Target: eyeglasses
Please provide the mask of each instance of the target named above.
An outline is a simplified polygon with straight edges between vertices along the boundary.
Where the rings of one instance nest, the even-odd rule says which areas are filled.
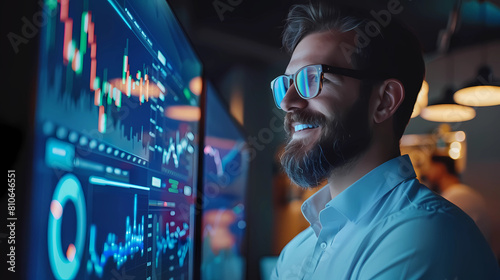
[[[292,83],[301,98],[306,99],[310,99],[316,97],[321,91],[323,84],[324,73],[331,73],[339,75],[346,76],[358,79],[373,78],[381,78],[382,76],[363,70],[358,70],[336,67],[320,64],[318,65],[310,65],[300,68],[295,74],[289,75],[280,75],[271,82],[271,87],[276,105],[278,108],[282,109],[280,105]]]

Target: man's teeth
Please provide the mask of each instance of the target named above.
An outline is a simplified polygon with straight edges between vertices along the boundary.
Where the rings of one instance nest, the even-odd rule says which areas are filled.
[[[319,126],[316,126],[308,124],[298,124],[300,125],[295,125],[294,128],[295,128],[295,132],[303,130],[309,128],[315,128]]]

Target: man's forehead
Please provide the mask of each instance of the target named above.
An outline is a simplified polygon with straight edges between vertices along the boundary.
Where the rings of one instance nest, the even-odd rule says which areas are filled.
[[[298,43],[293,53],[290,61],[286,70],[287,75],[294,73],[301,67],[312,64],[327,64],[333,66],[348,68],[351,68],[350,58],[346,56],[342,49],[347,44],[351,45],[354,44],[354,32],[341,33],[336,31],[324,31],[307,35]]]

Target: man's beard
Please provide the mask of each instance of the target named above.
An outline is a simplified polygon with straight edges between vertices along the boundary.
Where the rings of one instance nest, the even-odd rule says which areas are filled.
[[[372,132],[369,127],[368,118],[368,98],[361,92],[360,97],[351,107],[348,111],[341,115],[334,115],[334,119],[329,121],[324,115],[316,112],[306,111],[299,111],[287,114],[285,118],[285,127],[288,137],[288,141],[284,151],[281,156],[281,163],[285,171],[291,180],[296,184],[304,188],[317,186],[331,175],[333,171],[338,170],[345,167],[366,151],[372,139]],[[316,129],[322,129],[319,139],[314,143],[306,143],[307,139],[302,139],[292,140],[291,123],[296,122],[321,126]]]

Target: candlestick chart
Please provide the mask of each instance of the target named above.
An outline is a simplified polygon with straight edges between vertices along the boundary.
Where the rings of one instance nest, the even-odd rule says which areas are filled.
[[[175,134],[175,124],[165,116],[164,109],[175,104],[198,104],[198,96],[189,89],[189,82],[198,76],[184,77],[175,70],[170,62],[165,50],[157,49],[154,38],[149,36],[139,24],[132,5],[128,7],[122,7],[113,0],[104,2],[112,12],[105,14],[103,9],[90,10],[91,4],[87,0],[82,4],[75,1],[60,0],[60,4],[50,6],[59,16],[51,18],[50,28],[45,35],[48,42],[55,41],[62,43],[47,46],[49,55],[42,57],[42,67],[40,83],[42,98],[39,114],[46,118],[58,119],[60,124],[76,127],[86,130],[125,149],[131,149],[147,158],[150,151],[162,153],[164,145],[170,151],[169,138],[161,136],[172,130]],[[54,106],[60,106],[59,110],[53,110]],[[189,131],[196,131],[196,127],[192,127]]]

